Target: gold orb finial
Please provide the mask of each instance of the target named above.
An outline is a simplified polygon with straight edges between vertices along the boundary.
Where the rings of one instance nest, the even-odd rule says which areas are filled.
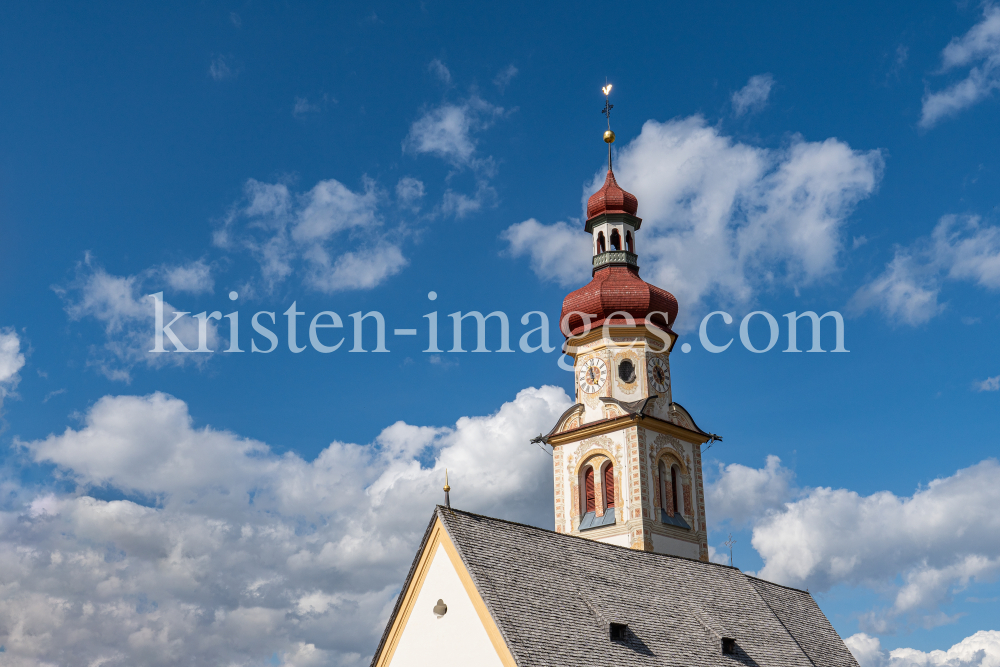
[[[450,491],[450,486],[448,483],[448,476],[447,467],[446,470],[446,477],[445,484],[443,488],[443,489],[446,493]]]
[[[609,129],[604,134],[604,141],[609,144],[613,143],[615,140],[615,133]]]

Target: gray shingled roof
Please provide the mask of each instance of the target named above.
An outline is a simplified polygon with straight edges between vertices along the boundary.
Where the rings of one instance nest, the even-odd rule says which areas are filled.
[[[629,549],[438,506],[434,517],[440,517],[520,667],[601,665],[621,667],[659,665],[733,667],[738,663],[755,667],[858,667],[857,663],[809,593],[757,579],[728,566]],[[611,641],[608,630],[609,623],[628,624],[626,641]],[[734,638],[737,646],[735,655],[722,654],[722,637]]]

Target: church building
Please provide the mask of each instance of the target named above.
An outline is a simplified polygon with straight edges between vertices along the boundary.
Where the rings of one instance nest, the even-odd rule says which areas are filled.
[[[751,577],[732,567],[709,562],[700,447],[719,437],[703,430],[673,397],[669,358],[677,337],[671,328],[679,309],[674,295],[639,278],[640,226],[637,198],[619,187],[611,168],[610,145],[615,139],[608,125],[609,169],[604,185],[588,201],[585,230],[593,238],[592,281],[564,298],[561,321],[568,354],[575,360],[576,402],[540,440],[553,451],[555,530],[551,531],[451,509],[449,502],[435,510],[372,662],[373,667],[675,666],[682,667],[858,667],[856,661],[809,593]]]

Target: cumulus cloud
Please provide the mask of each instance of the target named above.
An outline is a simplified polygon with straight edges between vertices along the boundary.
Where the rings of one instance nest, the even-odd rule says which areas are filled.
[[[471,196],[463,193],[456,192],[450,188],[445,191],[441,202],[440,209],[443,214],[461,218],[480,210],[485,206],[495,204],[497,200],[496,190],[485,180],[479,179],[475,190]]]
[[[527,442],[532,435],[547,429],[572,402],[561,388],[524,389],[492,415],[460,418],[453,426],[432,427],[393,423],[368,446],[334,442],[312,461],[272,452],[268,445],[230,432],[194,424],[185,402],[167,395],[103,397],[89,410],[81,427],[17,445],[37,462],[54,465],[65,480],[78,486],[75,493],[27,491],[4,494],[0,512],[0,642],[5,648],[5,665],[260,664],[275,656],[281,664],[367,664],[435,502],[440,502],[444,466],[450,468],[453,503],[465,509],[502,514],[509,519],[551,525],[551,460]],[[118,490],[131,500],[100,500],[89,494],[94,488]]]
[[[185,265],[167,266],[161,268],[168,286],[174,291],[191,293],[195,294],[202,293],[210,293],[214,288],[214,281],[211,274],[211,269],[202,259]]]
[[[815,283],[835,273],[844,248],[847,219],[858,202],[874,193],[882,175],[883,159],[879,151],[857,151],[835,138],[813,143],[796,136],[780,151],[756,147],[725,137],[700,116],[666,122],[646,121],[640,135],[622,149],[616,161],[617,181],[638,197],[643,226],[635,241],[645,279],[673,291],[683,308],[695,313],[678,321],[681,328],[694,326],[708,297],[727,305],[749,303],[759,289],[779,283],[799,287]],[[578,280],[578,269],[559,270],[552,262],[543,270],[534,256],[536,270],[564,284]],[[584,199],[602,186],[606,174],[602,169],[584,189]],[[577,233],[588,239],[581,227]],[[554,230],[561,237],[563,228]]]
[[[947,215],[942,217],[929,236],[920,238],[908,246],[896,248],[893,258],[881,274],[858,290],[851,301],[851,309],[858,313],[877,308],[893,323],[915,326],[925,323],[944,311],[945,305],[938,301],[945,281],[966,281],[990,290],[1000,290],[1000,227],[984,225],[979,217]]]
[[[214,234],[214,244],[225,249],[244,249],[257,259],[265,283],[270,290],[302,266],[304,283],[324,293],[374,287],[401,270],[407,263],[399,246],[380,233],[382,222],[377,210],[385,197],[372,180],[365,179],[363,191],[354,191],[335,179],[320,181],[306,193],[293,193],[285,183],[265,183],[250,178],[244,188],[244,197],[232,207],[223,224]]]
[[[738,527],[754,519],[759,519],[774,511],[780,510],[795,494],[793,473],[782,465],[779,456],[769,455],[764,468],[758,469],[739,464],[719,465],[718,476],[708,486],[706,497],[706,513],[713,521],[728,522]]]
[[[937,650],[926,652],[910,648],[900,648],[887,652],[883,650],[879,639],[860,632],[844,640],[861,667],[1000,667],[1000,631],[991,630],[977,632],[946,650]]]
[[[428,110],[413,123],[403,145],[405,151],[421,154],[431,154],[444,160],[456,167],[473,168],[481,171],[490,169],[493,161],[489,158],[481,158],[476,155],[477,142],[473,134],[488,128],[504,113],[504,109],[493,105],[474,95],[460,104],[446,103]]]
[[[774,83],[774,77],[769,73],[751,76],[747,84],[741,89],[733,93],[732,100],[734,115],[740,116],[748,112],[760,111],[766,104]]]
[[[563,222],[558,222],[552,225],[543,225],[533,218],[512,225],[501,234],[501,238],[509,244],[509,251],[514,257],[526,256],[530,258],[533,271],[542,279],[554,281],[565,287],[575,286],[586,281],[591,273],[590,259],[592,252],[590,235],[583,233],[579,228]]]
[[[862,627],[879,633],[893,630],[898,623],[915,623],[925,627],[951,621],[939,609],[957,591],[978,581],[991,580],[1000,570],[1000,519],[994,509],[1000,503],[999,464],[993,458],[934,481],[905,498],[886,491],[864,496],[847,489],[815,488],[791,489],[790,475],[769,458],[766,468],[753,472],[729,465],[707,495],[720,509],[723,518],[752,519],[752,544],[765,563],[758,575],[775,582],[822,592],[836,585],[863,586],[890,593],[891,601],[885,609],[875,609],[861,618]],[[741,501],[756,504],[754,511],[735,509],[719,499],[728,490]],[[765,486],[776,479],[780,491],[773,492]]]
[[[76,278],[66,286],[53,288],[62,299],[66,313],[72,321],[93,320],[104,326],[104,345],[92,347],[88,364],[110,379],[130,383],[132,370],[138,363],[154,368],[170,365],[203,365],[210,355],[202,353],[194,354],[150,353],[154,346],[154,299],[149,295],[163,291],[164,285],[177,291],[199,293],[212,290],[213,284],[208,266],[199,261],[186,265],[175,266],[161,265],[132,276],[117,276],[109,273],[88,254],[77,268]],[[190,317],[182,317],[171,328],[186,349],[194,350],[199,347],[198,321]],[[210,350],[218,349],[218,336],[216,323],[209,319],[206,326],[206,343]],[[164,300],[163,306],[164,320],[168,324],[179,311]],[[173,345],[166,340],[165,349],[173,349]]]
[[[989,377],[984,380],[976,382],[974,386],[977,391],[983,392],[1000,390],[1000,375],[997,376]]]
[[[952,116],[992,95],[1000,86],[1000,6],[987,1],[983,6],[983,18],[963,36],[953,38],[942,52],[942,73],[965,67],[969,68],[964,78],[939,91],[924,93],[921,117],[919,123],[922,128],[930,128],[946,117]]]
[[[19,372],[25,364],[25,358],[20,348],[20,338],[12,328],[0,328],[0,409],[3,405],[4,399],[15,391],[20,379]]]
[[[940,286],[935,273],[928,263],[922,262],[906,250],[900,248],[881,274],[858,290],[850,301],[850,310],[859,314],[871,309],[879,309],[888,320],[894,323],[916,326],[927,322],[943,311],[945,306],[938,301]]]
[[[423,182],[416,178],[408,176],[404,176],[398,181],[396,187],[396,194],[398,202],[402,207],[417,210],[420,206],[420,202],[425,195],[425,187]]]
[[[448,185],[434,213],[461,218],[497,203],[497,192],[490,182],[496,173],[496,162],[492,156],[484,156],[479,152],[477,134],[489,128],[506,113],[503,107],[492,105],[473,92],[469,98],[459,103],[449,102],[427,109],[411,126],[402,146],[405,153],[432,155],[446,162],[453,170],[446,179]],[[471,173],[475,186],[473,192],[461,192],[452,187],[452,180],[457,174],[467,171]],[[443,68],[439,61],[432,61],[431,71],[438,71],[438,65]]]

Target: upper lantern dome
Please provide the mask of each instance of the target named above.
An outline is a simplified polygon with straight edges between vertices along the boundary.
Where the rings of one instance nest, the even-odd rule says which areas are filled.
[[[630,215],[635,215],[638,207],[637,197],[624,190],[617,184],[613,171],[609,170],[605,182],[602,188],[596,192],[589,198],[587,208],[588,219],[607,213],[626,213]]]

